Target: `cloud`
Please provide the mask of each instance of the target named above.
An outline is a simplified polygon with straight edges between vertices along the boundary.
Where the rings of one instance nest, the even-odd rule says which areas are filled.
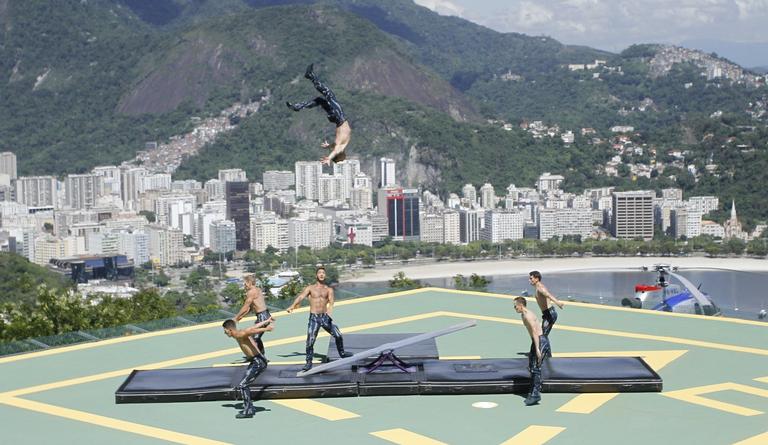
[[[451,10],[460,11],[457,15],[501,32],[518,32],[534,35],[549,35],[567,44],[581,44],[604,49],[618,51],[634,43],[671,43],[676,44],[689,39],[704,38],[743,42],[768,41],[768,34],[764,30],[768,17],[768,0],[536,0],[450,0]],[[414,0],[421,4],[444,4],[444,0]]]
[[[425,7],[442,15],[452,15],[462,17],[465,9],[449,1],[445,0],[414,0],[415,3],[421,6]]]

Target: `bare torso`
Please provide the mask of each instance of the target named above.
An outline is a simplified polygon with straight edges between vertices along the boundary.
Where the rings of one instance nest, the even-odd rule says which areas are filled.
[[[546,310],[551,306],[549,301],[547,297],[548,291],[544,285],[540,282],[535,285],[536,292],[535,290],[535,296],[537,303],[540,308],[542,312]]]
[[[251,359],[257,355],[256,354],[264,351],[259,351],[258,347],[254,343],[253,338],[247,335],[243,337],[236,338],[238,344],[245,355],[249,359]]]
[[[255,313],[264,312],[267,308],[263,294],[258,288],[251,288],[246,295],[247,300],[250,302],[250,309]]]
[[[532,338],[542,336],[542,330],[541,326],[538,322],[537,318],[531,311],[527,310],[520,315],[524,324]]]
[[[310,312],[314,314],[319,314],[326,313],[330,294],[330,288],[323,284],[317,283],[308,287],[309,293],[308,297]]]

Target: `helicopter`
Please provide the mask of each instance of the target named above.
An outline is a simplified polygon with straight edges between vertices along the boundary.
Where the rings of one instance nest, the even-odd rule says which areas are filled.
[[[622,306],[638,309],[644,309],[711,316],[721,316],[722,312],[712,299],[686,278],[674,272],[679,269],[668,264],[657,264],[651,267],[643,266],[642,271],[652,271],[657,273],[657,278],[654,285],[636,284],[634,298],[623,298],[621,302]],[[673,277],[683,285],[669,283],[669,277]]]

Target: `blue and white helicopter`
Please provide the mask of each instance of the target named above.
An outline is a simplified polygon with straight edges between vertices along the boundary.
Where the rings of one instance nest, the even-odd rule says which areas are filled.
[[[640,309],[656,310],[670,312],[714,316],[722,315],[721,310],[711,298],[686,278],[676,273],[677,268],[667,264],[656,264],[650,268],[643,267],[643,271],[653,271],[657,273],[657,278],[654,285],[636,284],[634,298],[623,298],[621,302],[622,306]],[[669,277],[675,278],[681,285],[670,283]]]

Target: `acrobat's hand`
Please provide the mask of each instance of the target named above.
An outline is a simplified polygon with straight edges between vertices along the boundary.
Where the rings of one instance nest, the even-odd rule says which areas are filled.
[[[326,156],[321,158],[320,162],[325,165],[329,165],[329,167],[331,163],[331,159],[330,158]]]
[[[295,307],[291,306],[286,309],[287,314],[288,313],[291,314],[293,312],[294,308]]]
[[[558,307],[562,310],[564,307],[564,303],[560,302],[558,302]]]
[[[330,145],[327,141],[323,141],[321,144],[322,149],[323,148],[327,148],[330,149],[331,147],[331,143]]]

